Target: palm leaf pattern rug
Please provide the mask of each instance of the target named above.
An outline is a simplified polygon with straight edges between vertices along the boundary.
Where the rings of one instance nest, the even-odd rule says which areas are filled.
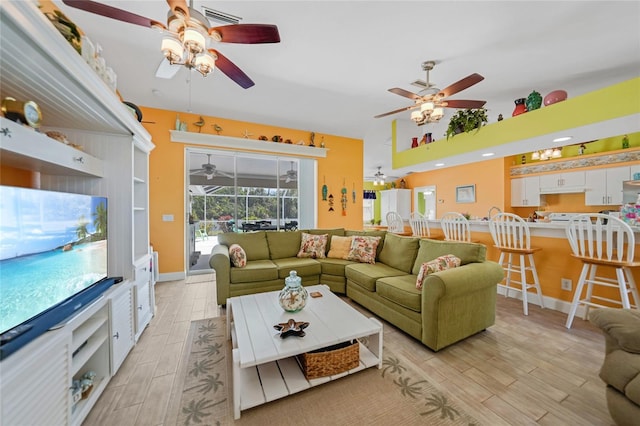
[[[182,369],[184,377],[176,426],[213,425],[274,424],[274,416],[279,419],[277,425],[389,424],[401,419],[402,424],[455,425],[480,425],[478,421],[466,413],[456,401],[429,381],[425,373],[407,359],[385,346],[382,369],[370,368],[354,374],[243,412],[240,420],[233,421],[230,361],[230,342],[226,340],[225,317],[220,317],[192,322]],[[304,419],[282,415],[293,412],[300,413]],[[350,414],[345,418],[344,407],[349,407]],[[364,423],[353,422],[354,417]],[[300,412],[300,406],[306,407]]]

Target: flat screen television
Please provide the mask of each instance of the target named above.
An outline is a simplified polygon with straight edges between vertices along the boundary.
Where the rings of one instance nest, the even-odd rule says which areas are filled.
[[[0,359],[5,357],[33,339],[58,324],[101,295],[114,281],[107,276],[107,201],[105,197],[5,186],[0,186]]]

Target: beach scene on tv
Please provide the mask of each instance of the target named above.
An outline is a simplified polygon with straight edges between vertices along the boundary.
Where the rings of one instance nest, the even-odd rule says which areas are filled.
[[[12,187],[0,186],[0,286],[0,333],[7,331],[107,277],[107,198],[101,197]]]

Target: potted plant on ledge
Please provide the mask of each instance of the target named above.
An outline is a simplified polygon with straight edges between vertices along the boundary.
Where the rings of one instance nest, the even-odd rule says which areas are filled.
[[[447,140],[450,137],[462,132],[470,132],[475,129],[479,130],[482,126],[486,125],[488,121],[487,114],[487,110],[483,107],[478,109],[472,109],[458,110],[456,114],[450,119],[446,133]]]

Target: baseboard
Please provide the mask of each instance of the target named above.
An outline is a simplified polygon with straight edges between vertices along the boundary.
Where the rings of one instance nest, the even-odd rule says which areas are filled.
[[[171,281],[183,280],[186,278],[186,274],[183,270],[182,272],[162,273],[160,273],[157,282]]]
[[[571,307],[571,303],[566,301],[546,296],[543,295],[543,301],[545,309],[550,309],[567,314],[569,313]],[[538,304],[538,299],[536,293],[530,291],[528,294],[529,303]],[[584,316],[586,307],[582,305],[577,308],[576,317],[582,318]],[[521,292],[517,290],[510,290],[510,297],[522,300]],[[497,291],[498,295],[504,296],[506,293],[506,289],[502,287],[498,287]]]

